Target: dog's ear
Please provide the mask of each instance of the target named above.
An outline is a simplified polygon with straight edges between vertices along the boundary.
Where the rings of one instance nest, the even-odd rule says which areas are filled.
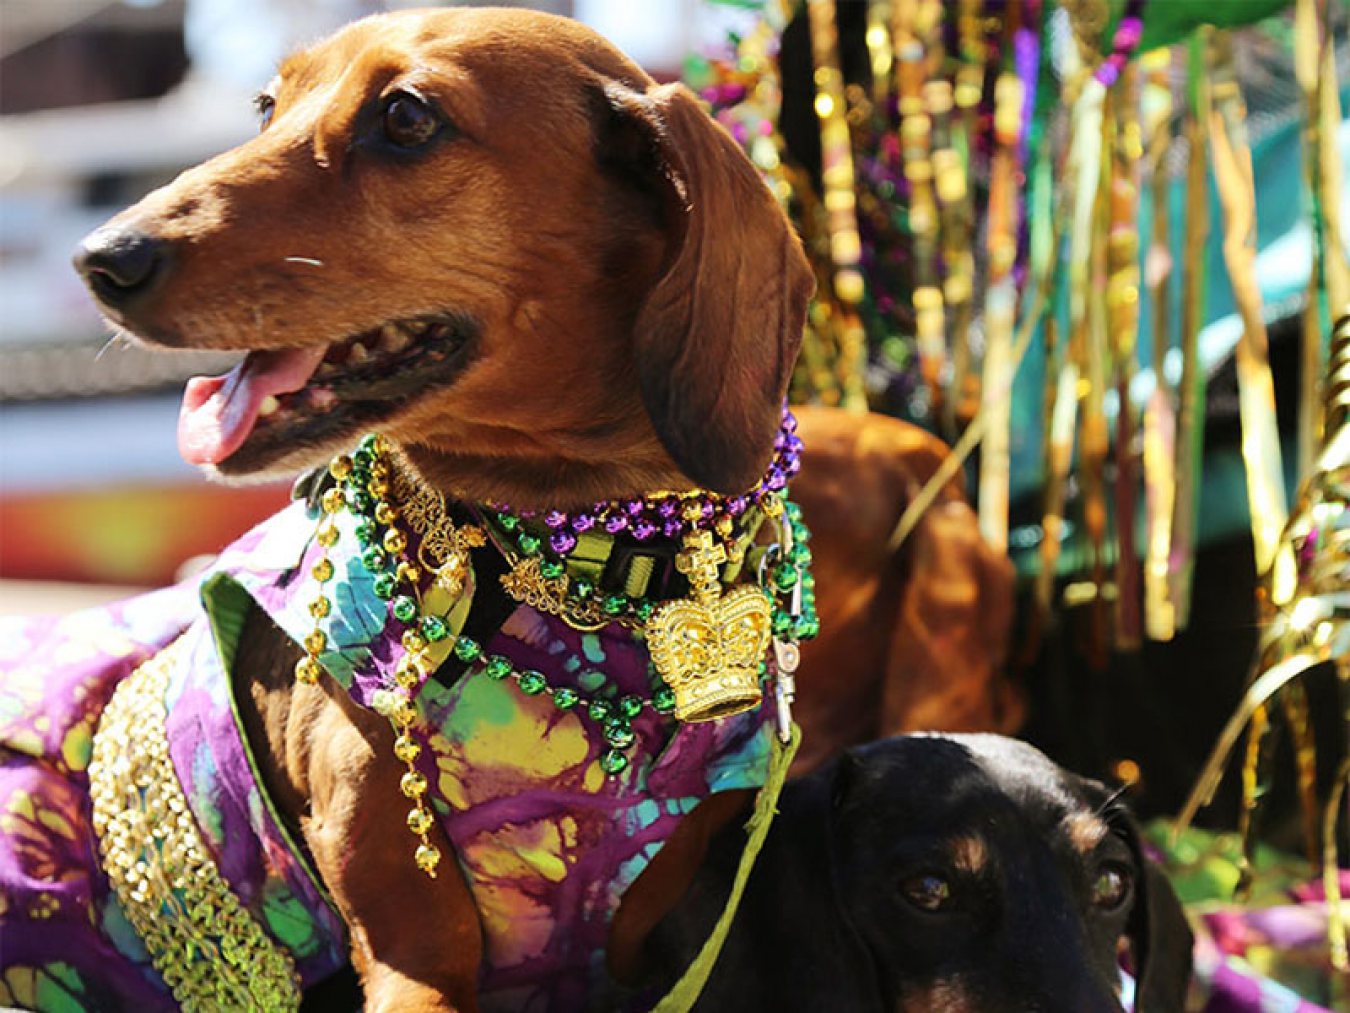
[[[1179,1013],[1183,1010],[1192,973],[1193,936],[1180,902],[1164,873],[1152,862],[1144,860],[1140,896],[1147,899],[1132,912],[1128,933],[1137,956],[1138,970],[1136,1013]]]
[[[1137,826],[1129,815],[1110,820],[1123,833],[1138,872],[1135,900],[1126,928],[1135,965],[1136,983],[1135,1013],[1182,1013],[1192,973],[1193,936],[1180,902],[1163,872],[1144,855]]]
[[[836,812],[846,806],[863,774],[863,764],[851,749],[838,755],[834,761],[834,770],[830,779],[830,808]]]
[[[613,84],[604,89],[606,117],[597,135],[600,161],[612,170],[619,162],[646,192],[658,195],[660,220],[667,237],[667,254],[661,272],[637,308],[634,323],[634,350],[642,398],[661,442],[683,472],[698,485],[727,494],[743,493],[758,481],[769,462],[781,406],[801,339],[814,279],[800,243],[768,187],[730,136],[708,116],[689,89],[677,84],[652,87],[645,94]]]

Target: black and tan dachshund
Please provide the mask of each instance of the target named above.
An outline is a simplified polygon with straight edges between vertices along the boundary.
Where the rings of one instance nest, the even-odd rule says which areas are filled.
[[[1025,743],[993,735],[933,736],[895,737],[852,750],[806,778],[790,783],[724,949],[696,1010],[960,1013],[1117,1013],[1122,1009],[1120,961],[1126,946],[1137,980],[1137,1013],[1180,1013],[1190,977],[1192,938],[1180,905],[1162,873],[1142,856],[1138,830],[1115,792],[1063,770]],[[725,905],[744,837],[733,825],[710,841],[708,859],[685,899],[652,936],[647,952],[652,968],[671,970],[666,985],[689,963]]]

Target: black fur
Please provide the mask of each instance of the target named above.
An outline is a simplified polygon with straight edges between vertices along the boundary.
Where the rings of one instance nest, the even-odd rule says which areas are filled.
[[[1191,968],[1191,934],[1167,880],[1142,857],[1136,826],[1104,786],[1064,771],[1024,743],[991,735],[898,737],[856,749],[812,775],[788,785],[724,950],[696,1009],[817,1011],[976,1010],[994,1013],[1105,1013],[1118,1010],[1117,946],[1127,938],[1139,977],[1139,1013],[1182,1011]],[[745,836],[734,824],[720,834],[688,895],[652,935],[648,948],[657,988],[667,988],[689,964],[724,906]],[[1133,882],[1132,895],[1112,911],[1092,904],[1091,885],[1105,864],[1126,870]],[[932,873],[951,883],[951,901],[939,912],[924,911],[906,899],[903,884]],[[1097,815],[1109,831],[1086,855],[1069,838],[1063,819],[1070,814]],[[955,869],[949,843],[976,837],[986,846],[978,875]]]

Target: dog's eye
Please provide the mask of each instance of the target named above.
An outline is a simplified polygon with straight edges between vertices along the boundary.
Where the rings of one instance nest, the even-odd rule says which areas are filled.
[[[413,148],[423,145],[437,133],[441,126],[441,121],[435,112],[424,100],[408,92],[394,92],[386,102],[383,123],[385,133],[389,140],[400,147]]]
[[[938,875],[930,873],[910,877],[902,882],[901,889],[906,900],[915,907],[927,912],[938,912],[947,907],[951,900],[952,893],[949,881]]]
[[[265,130],[271,121],[276,105],[275,99],[271,95],[264,93],[260,93],[254,99],[254,107],[259,119],[259,131]]]
[[[1119,909],[1130,896],[1133,877],[1131,871],[1121,863],[1104,863],[1099,869],[1092,885],[1091,899],[1094,906],[1104,911],[1114,911]]]

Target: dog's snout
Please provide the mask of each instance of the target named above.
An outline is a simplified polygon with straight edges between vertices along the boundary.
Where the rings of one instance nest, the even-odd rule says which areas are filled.
[[[139,295],[151,288],[156,279],[166,271],[168,263],[168,242],[132,229],[104,229],[94,232],[82,242],[74,257],[74,265],[99,300],[113,308],[122,308]]]

